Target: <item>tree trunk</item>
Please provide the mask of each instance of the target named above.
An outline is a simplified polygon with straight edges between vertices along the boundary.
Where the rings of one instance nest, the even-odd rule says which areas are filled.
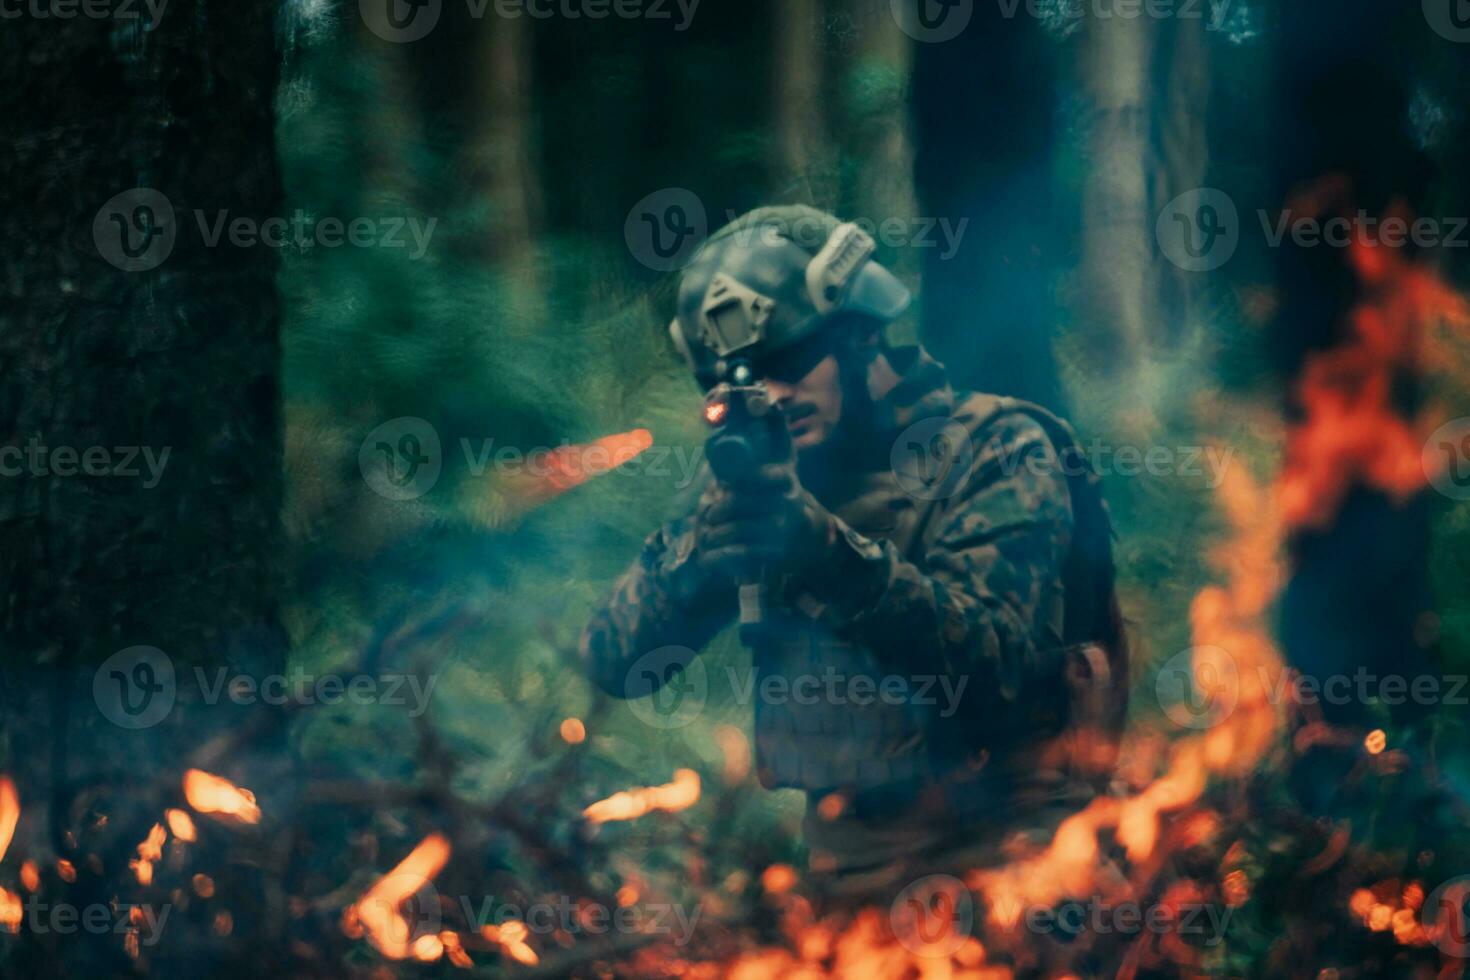
[[[948,224],[958,237],[958,247],[925,249],[920,335],[961,386],[1030,399],[1054,409],[1064,408],[1051,344],[1057,320],[1050,256],[1055,244],[1051,187],[1056,76],[1053,47],[1035,17],[1004,17],[1000,8],[976,3],[972,22],[954,40],[916,45],[912,100],[915,147],[915,186],[923,215]]]
[[[1082,86],[1089,105],[1087,136],[1089,170],[1082,197],[1081,327],[1086,349],[1093,362],[1125,375],[1143,353],[1150,338],[1157,333],[1158,297],[1152,212],[1155,190],[1161,170],[1154,139],[1153,70],[1156,29],[1153,18],[1088,17],[1083,28]]]
[[[37,449],[0,487],[7,540],[0,563],[0,589],[8,600],[0,625],[5,644],[4,765],[18,783],[23,813],[12,854],[39,860],[45,895],[78,905],[143,899],[126,861],[179,794],[177,765],[200,741],[237,718],[232,710],[193,703],[185,681],[194,667],[226,666],[255,676],[284,667],[285,640],[276,612],[282,477],[276,256],[270,247],[232,245],[227,223],[281,215],[272,107],[278,69],[272,5],[175,0],[148,30],[144,20],[22,17],[5,26],[6,141],[15,157],[0,218],[7,236],[0,317],[1,446]],[[10,966],[113,974],[130,969],[121,936],[29,932]],[[114,653],[138,646],[156,647],[176,677],[136,672],[142,662],[131,653],[98,670]],[[240,936],[259,931],[264,910],[236,910]],[[52,854],[76,866],[75,884],[57,881]],[[225,211],[226,231],[213,245],[207,240]]]

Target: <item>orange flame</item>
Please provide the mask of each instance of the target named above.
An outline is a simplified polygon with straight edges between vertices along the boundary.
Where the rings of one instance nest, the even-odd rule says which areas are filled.
[[[539,963],[539,957],[525,941],[529,933],[526,923],[515,920],[511,920],[499,925],[487,924],[481,930],[482,936],[489,941],[497,944],[507,956],[525,965],[533,966]]]
[[[197,831],[192,819],[185,811],[175,808],[170,808],[165,811],[165,817],[168,824],[168,828],[180,841],[191,842],[197,840]]]
[[[1350,337],[1346,343],[1308,358],[1295,392],[1305,418],[1289,435],[1279,489],[1285,518],[1291,528],[1327,526],[1336,514],[1346,493],[1356,484],[1371,486],[1402,502],[1428,482],[1422,458],[1423,442],[1433,429],[1428,412],[1417,418],[1402,418],[1392,400],[1396,380],[1449,359],[1430,331],[1438,327],[1470,328],[1470,305],[1431,269],[1414,264],[1397,249],[1372,242],[1360,233],[1350,246],[1349,259],[1364,289],[1364,298],[1349,316]],[[1323,196],[1342,200],[1347,190],[1340,182],[1326,181],[1317,190],[1319,213]],[[1405,209],[1395,206],[1389,216],[1407,220]]]
[[[510,520],[529,509],[545,504],[565,492],[628,463],[653,445],[652,434],[646,429],[635,430],[603,437],[588,443],[534,451],[526,455],[525,459],[508,467],[496,493],[489,496],[472,496],[468,503],[469,508],[490,524],[498,524]]]
[[[700,798],[701,784],[697,773],[689,769],[678,769],[671,783],[660,786],[638,788],[619,792],[608,798],[592,804],[583,811],[583,816],[593,824],[636,819],[654,810],[673,812],[689,808]]]
[[[9,775],[0,776],[0,858],[3,858],[13,838],[20,814],[20,805],[14,781]]]
[[[386,957],[397,960],[411,958],[433,961],[442,956],[444,945],[437,936],[426,935],[413,938],[413,927],[402,914],[402,905],[440,872],[450,856],[451,847],[446,837],[436,833],[428,836],[386,875],[377,882],[352,906],[344,913],[344,931],[349,935],[365,934],[369,941]]]
[[[220,814],[237,819],[243,823],[254,824],[260,822],[261,812],[251,791],[237,786],[223,778],[198,769],[188,769],[184,775],[183,784],[186,801],[198,812],[210,814]]]
[[[134,871],[140,884],[145,886],[152,883],[153,864],[162,858],[162,846],[166,840],[167,834],[162,824],[155,823],[145,840],[137,846],[138,857],[130,861],[129,865]]]

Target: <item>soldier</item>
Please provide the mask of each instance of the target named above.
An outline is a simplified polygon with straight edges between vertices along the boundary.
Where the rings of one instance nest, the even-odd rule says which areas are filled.
[[[652,651],[679,650],[654,681],[667,681],[738,614],[761,627],[741,632],[754,657],[756,769],[763,786],[799,788],[809,795],[805,829],[812,870],[838,891],[883,889],[930,869],[985,860],[1010,828],[1051,826],[1095,793],[1126,706],[1126,653],[1114,595],[1109,529],[1095,478],[1066,425],[1036,406],[1008,398],[953,392],[942,367],[918,347],[889,348],[882,329],[907,309],[911,295],[873,256],[873,241],[855,226],[809,208],[787,207],[753,211],[712,236],[682,274],[671,337],[703,386],[762,382],[784,425],[791,451],[758,461],[737,481],[711,479],[693,513],[656,531],[587,626],[580,648],[590,675],[603,690],[622,698],[650,690],[629,671]]]

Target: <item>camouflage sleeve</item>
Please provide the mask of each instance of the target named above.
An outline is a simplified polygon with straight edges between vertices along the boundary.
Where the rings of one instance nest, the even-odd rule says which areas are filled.
[[[638,558],[618,579],[611,594],[594,612],[580,640],[580,654],[587,673],[602,690],[615,697],[628,697],[626,682],[630,670],[640,657],[659,648],[677,645],[698,651],[735,616],[735,596],[700,594],[692,574],[693,518],[687,517],[663,526],[646,540]]]
[[[1027,416],[1005,416],[992,427],[984,444],[975,446],[973,461],[956,494],[933,516],[938,530],[918,564],[903,560],[889,542],[874,542],[842,524],[846,545],[839,553],[839,574],[829,576],[821,615],[831,626],[872,650],[888,665],[902,665],[905,671],[971,677],[972,689],[993,692],[999,703],[1012,703],[1019,696],[1024,678],[1046,670],[1041,655],[1061,646],[1062,570],[1072,537],[1073,519],[1067,479],[1053,447],[1040,425]]]

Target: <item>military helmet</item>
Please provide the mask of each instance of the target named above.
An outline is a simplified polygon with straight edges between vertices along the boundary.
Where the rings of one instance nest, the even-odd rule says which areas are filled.
[[[733,221],[706,241],[683,272],[670,334],[677,348],[706,388],[715,383],[731,361],[763,357],[806,340],[845,314],[857,314],[886,324],[906,311],[912,297],[906,287],[874,259],[874,240],[855,224],[843,223],[833,216],[803,205],[757,209]]]

